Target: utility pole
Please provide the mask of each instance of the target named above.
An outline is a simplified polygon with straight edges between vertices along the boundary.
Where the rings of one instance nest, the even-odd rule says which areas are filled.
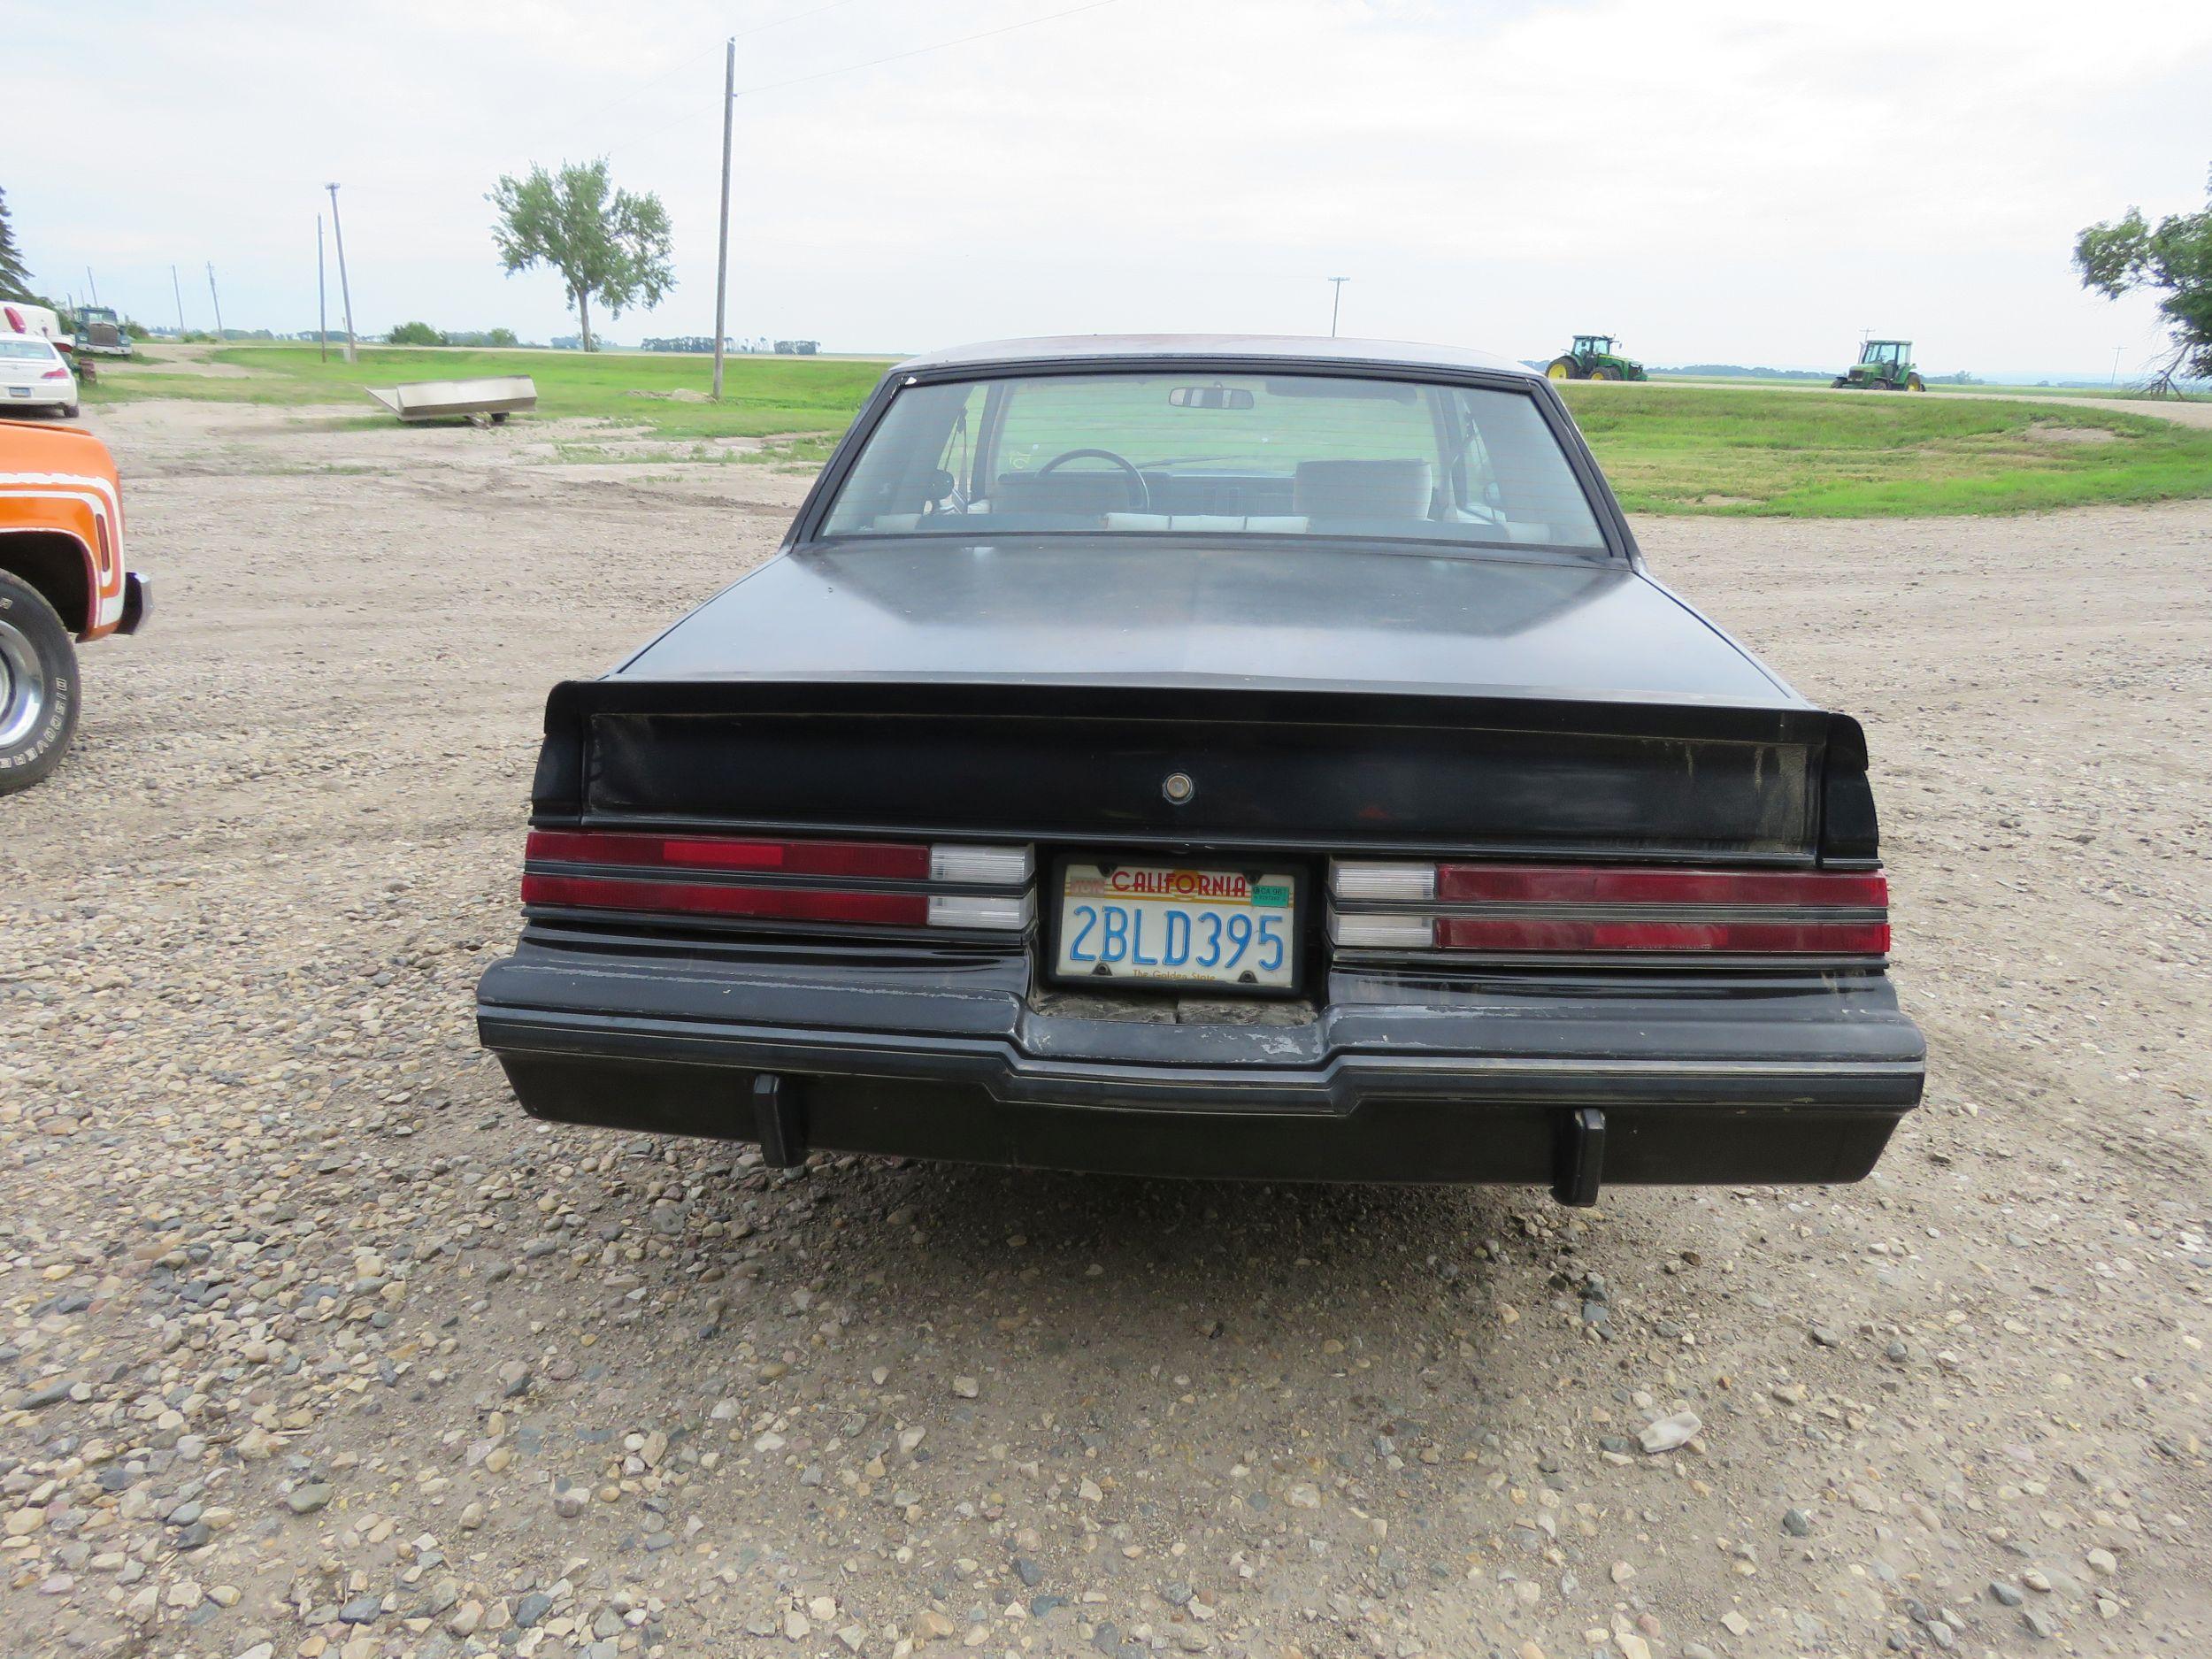
[[[327,362],[327,337],[324,249],[324,230],[322,216],[318,213],[318,301],[319,361]]]
[[[726,83],[724,101],[720,209],[713,349],[712,400],[719,403],[724,392],[726,313],[734,89],[734,35],[726,42]]]
[[[207,273],[211,291],[211,297],[215,317],[215,331],[219,343],[225,342],[226,338],[220,314],[219,303],[211,262],[207,263]]]
[[[96,307],[99,303],[96,280],[93,276],[91,268],[88,265],[87,268],[88,282],[91,294],[93,305]]]
[[[173,284],[173,294],[174,295],[178,319],[178,334],[180,342],[185,330],[184,316],[181,304],[180,288],[179,281],[176,266],[173,263],[172,266]]]
[[[342,297],[347,335],[345,359],[349,364],[357,361],[357,345],[349,300],[349,287],[342,240],[342,227],[338,210],[337,196],[340,183],[331,182],[326,187],[331,197],[333,233],[341,274]]]
[[[1333,285],[1332,323],[1329,335],[1333,338],[1337,337],[1342,286],[1351,279],[1346,276],[1336,276],[1327,279]]]
[[[2116,346],[2114,365],[2108,386],[2116,386],[2117,371],[2125,345]]]

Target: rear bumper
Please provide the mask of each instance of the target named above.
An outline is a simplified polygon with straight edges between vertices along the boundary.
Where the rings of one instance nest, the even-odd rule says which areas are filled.
[[[1587,1110],[1598,1111],[1604,1181],[1653,1183],[1846,1181],[1864,1176],[1923,1087],[1922,1041],[1883,978],[1736,982],[1724,990],[1650,979],[1420,986],[1340,972],[1326,987],[1328,1003],[1294,1023],[1186,1023],[1045,1010],[1032,1004],[1023,957],[911,965],[589,952],[525,943],[517,955],[488,969],[479,989],[479,1028],[529,1112],[549,1120],[819,1148],[1085,1171],[1272,1179],[1555,1182],[1571,1141],[1588,1156]],[[769,1123],[753,1086],[764,1076],[784,1082]]]

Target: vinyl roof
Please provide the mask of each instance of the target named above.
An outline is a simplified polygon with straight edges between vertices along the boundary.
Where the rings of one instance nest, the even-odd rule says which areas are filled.
[[[1522,364],[1492,354],[1463,348],[1406,342],[1311,336],[1223,334],[1097,334],[1001,340],[958,346],[922,354],[897,365],[894,372],[917,372],[947,367],[1118,359],[1200,358],[1250,358],[1279,361],[1309,361],[1452,370],[1477,370],[1534,377],[1537,372]]]

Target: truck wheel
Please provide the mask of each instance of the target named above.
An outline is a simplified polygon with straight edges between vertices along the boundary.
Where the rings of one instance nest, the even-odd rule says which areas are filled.
[[[61,411],[64,419],[73,420],[80,417],[80,405],[73,403],[63,405]]]
[[[1913,392],[1924,392],[1924,381],[1916,373],[1907,375],[1904,388]]]
[[[1553,360],[1545,370],[1547,377],[1554,380],[1575,380],[1584,378],[1578,363],[1571,356],[1563,356]]]
[[[56,612],[39,593],[12,575],[0,571],[0,795],[36,784],[56,768],[68,746],[78,721],[77,680],[74,653],[69,633]]]
[[[1594,380],[1617,381],[1623,379],[1620,371],[1609,365],[1600,365],[1592,369],[1589,378]]]

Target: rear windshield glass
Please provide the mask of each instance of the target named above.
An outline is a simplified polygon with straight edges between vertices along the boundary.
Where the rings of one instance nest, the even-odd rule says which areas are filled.
[[[1296,535],[1596,549],[1604,546],[1594,511],[1534,399],[1523,393],[1445,384],[1334,376],[1148,373],[1062,374],[931,383],[902,389],[863,449],[825,519],[825,536],[1087,533]]]
[[[0,358],[31,359],[45,359],[55,356],[52,347],[42,339],[24,338],[0,338]]]

